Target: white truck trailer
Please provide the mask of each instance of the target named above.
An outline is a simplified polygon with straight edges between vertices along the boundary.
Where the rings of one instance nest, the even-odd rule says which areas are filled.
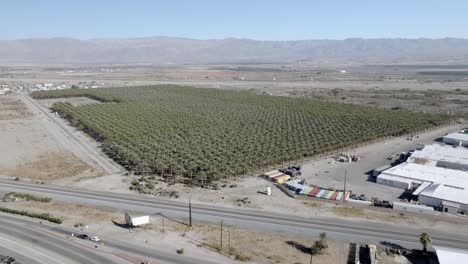
[[[132,227],[135,227],[147,224],[149,223],[149,216],[135,216],[128,213],[125,213],[125,218],[126,224]]]

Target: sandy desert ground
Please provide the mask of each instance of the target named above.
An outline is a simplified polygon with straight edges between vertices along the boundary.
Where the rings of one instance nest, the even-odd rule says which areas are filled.
[[[35,180],[53,180],[65,177],[69,177],[78,175],[83,176],[97,175],[98,170],[92,167],[77,157],[69,148],[67,142],[61,141],[50,131],[44,121],[35,113],[29,109],[19,96],[16,95],[0,96],[0,150],[0,174],[2,175]]]

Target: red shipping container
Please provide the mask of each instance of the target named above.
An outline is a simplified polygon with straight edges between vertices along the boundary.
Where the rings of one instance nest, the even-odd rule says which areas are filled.
[[[332,196],[331,195],[330,200],[336,200],[336,198],[338,194],[338,192],[334,192]]]
[[[318,192],[320,192],[321,189],[317,187],[315,187],[308,195],[308,196],[315,197]]]

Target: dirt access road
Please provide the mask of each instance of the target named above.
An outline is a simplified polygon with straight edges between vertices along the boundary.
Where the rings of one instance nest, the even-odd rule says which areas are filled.
[[[58,141],[61,141],[63,145],[69,145],[73,150],[74,154],[90,164],[98,168],[102,168],[106,174],[114,174],[118,173],[122,170],[120,166],[107,157],[98,149],[97,145],[93,145],[90,139],[86,136],[78,131],[74,131],[74,128],[66,124],[64,120],[57,116],[55,116],[28,96],[26,93],[20,93],[22,99],[27,105],[33,113],[43,116],[47,120],[46,123],[50,132],[54,134]]]

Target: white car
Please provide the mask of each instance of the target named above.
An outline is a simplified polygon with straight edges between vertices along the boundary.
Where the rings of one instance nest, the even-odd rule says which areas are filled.
[[[98,236],[94,236],[89,239],[96,242],[100,241],[100,238]]]

